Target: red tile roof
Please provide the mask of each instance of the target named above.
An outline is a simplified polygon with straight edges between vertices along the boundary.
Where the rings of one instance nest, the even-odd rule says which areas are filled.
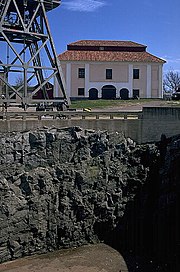
[[[62,61],[104,61],[108,62],[106,61],[131,62],[150,62],[161,63],[165,63],[165,61],[145,51],[143,52],[134,52],[106,51],[83,51],[73,50],[69,50],[59,55],[59,59]]]
[[[129,41],[118,41],[102,40],[79,40],[81,41],[77,41],[69,44],[71,47],[71,45],[80,46],[107,46],[124,47],[146,47],[146,46],[135,42]]]

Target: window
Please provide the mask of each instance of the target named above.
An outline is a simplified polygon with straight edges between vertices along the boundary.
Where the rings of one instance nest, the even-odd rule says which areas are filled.
[[[85,78],[85,68],[79,68],[78,73],[78,77],[81,78]]]
[[[112,79],[112,69],[106,69],[106,79]]]
[[[133,97],[134,99],[138,99],[139,97],[139,89],[133,89]]]
[[[139,69],[133,69],[133,79],[139,79]]]
[[[104,47],[100,46],[102,47],[99,47],[100,52],[101,51],[104,51]]]
[[[78,96],[84,96],[85,91],[84,88],[78,88]]]

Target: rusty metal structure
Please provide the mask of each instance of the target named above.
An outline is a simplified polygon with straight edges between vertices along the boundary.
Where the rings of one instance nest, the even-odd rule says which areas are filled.
[[[52,10],[60,5],[60,0],[0,0],[0,81],[1,85],[0,94],[0,104],[5,102],[7,106],[14,104],[20,104],[25,108],[32,103],[45,102],[61,101],[65,99],[68,99],[65,88],[65,84],[62,71],[56,52],[47,17],[47,12]],[[56,82],[57,90],[53,90],[53,95],[49,96],[48,90],[49,86],[54,86],[54,82]],[[39,99],[39,93],[41,93],[41,98]]]

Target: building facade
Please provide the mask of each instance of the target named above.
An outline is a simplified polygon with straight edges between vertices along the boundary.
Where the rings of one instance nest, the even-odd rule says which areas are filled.
[[[105,99],[126,99],[135,97],[144,98],[162,98],[163,89],[162,86],[162,71],[165,61],[151,54],[146,51],[146,46],[144,45],[129,41],[109,41],[87,40],[81,40],[68,45],[66,51],[59,55],[59,59],[61,63],[62,68],[66,83],[67,93],[71,99],[96,99],[100,98]]]

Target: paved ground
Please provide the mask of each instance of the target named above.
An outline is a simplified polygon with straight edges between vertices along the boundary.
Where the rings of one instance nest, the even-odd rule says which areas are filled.
[[[115,250],[108,246],[104,244],[99,244],[95,245],[90,245],[79,247],[81,248],[66,250],[62,250],[51,253],[41,255],[32,257],[28,257],[5,263],[0,265],[0,271],[13,272],[128,272],[126,264],[122,256]]]
[[[180,108],[180,101],[175,101],[157,100],[151,100],[143,102],[141,100],[137,100],[137,102],[131,102],[131,100],[128,100],[127,103],[123,103],[118,106],[109,107],[103,108],[92,109],[92,111],[105,111],[103,110],[111,111],[135,111],[142,110],[143,107],[151,106],[155,107],[168,106],[173,106],[177,107],[178,105]],[[14,107],[10,107],[6,110],[12,112],[24,111],[22,108]],[[28,109],[27,107],[27,112],[35,111],[36,110],[35,107],[29,107]],[[2,109],[0,106],[0,111],[1,113]]]

